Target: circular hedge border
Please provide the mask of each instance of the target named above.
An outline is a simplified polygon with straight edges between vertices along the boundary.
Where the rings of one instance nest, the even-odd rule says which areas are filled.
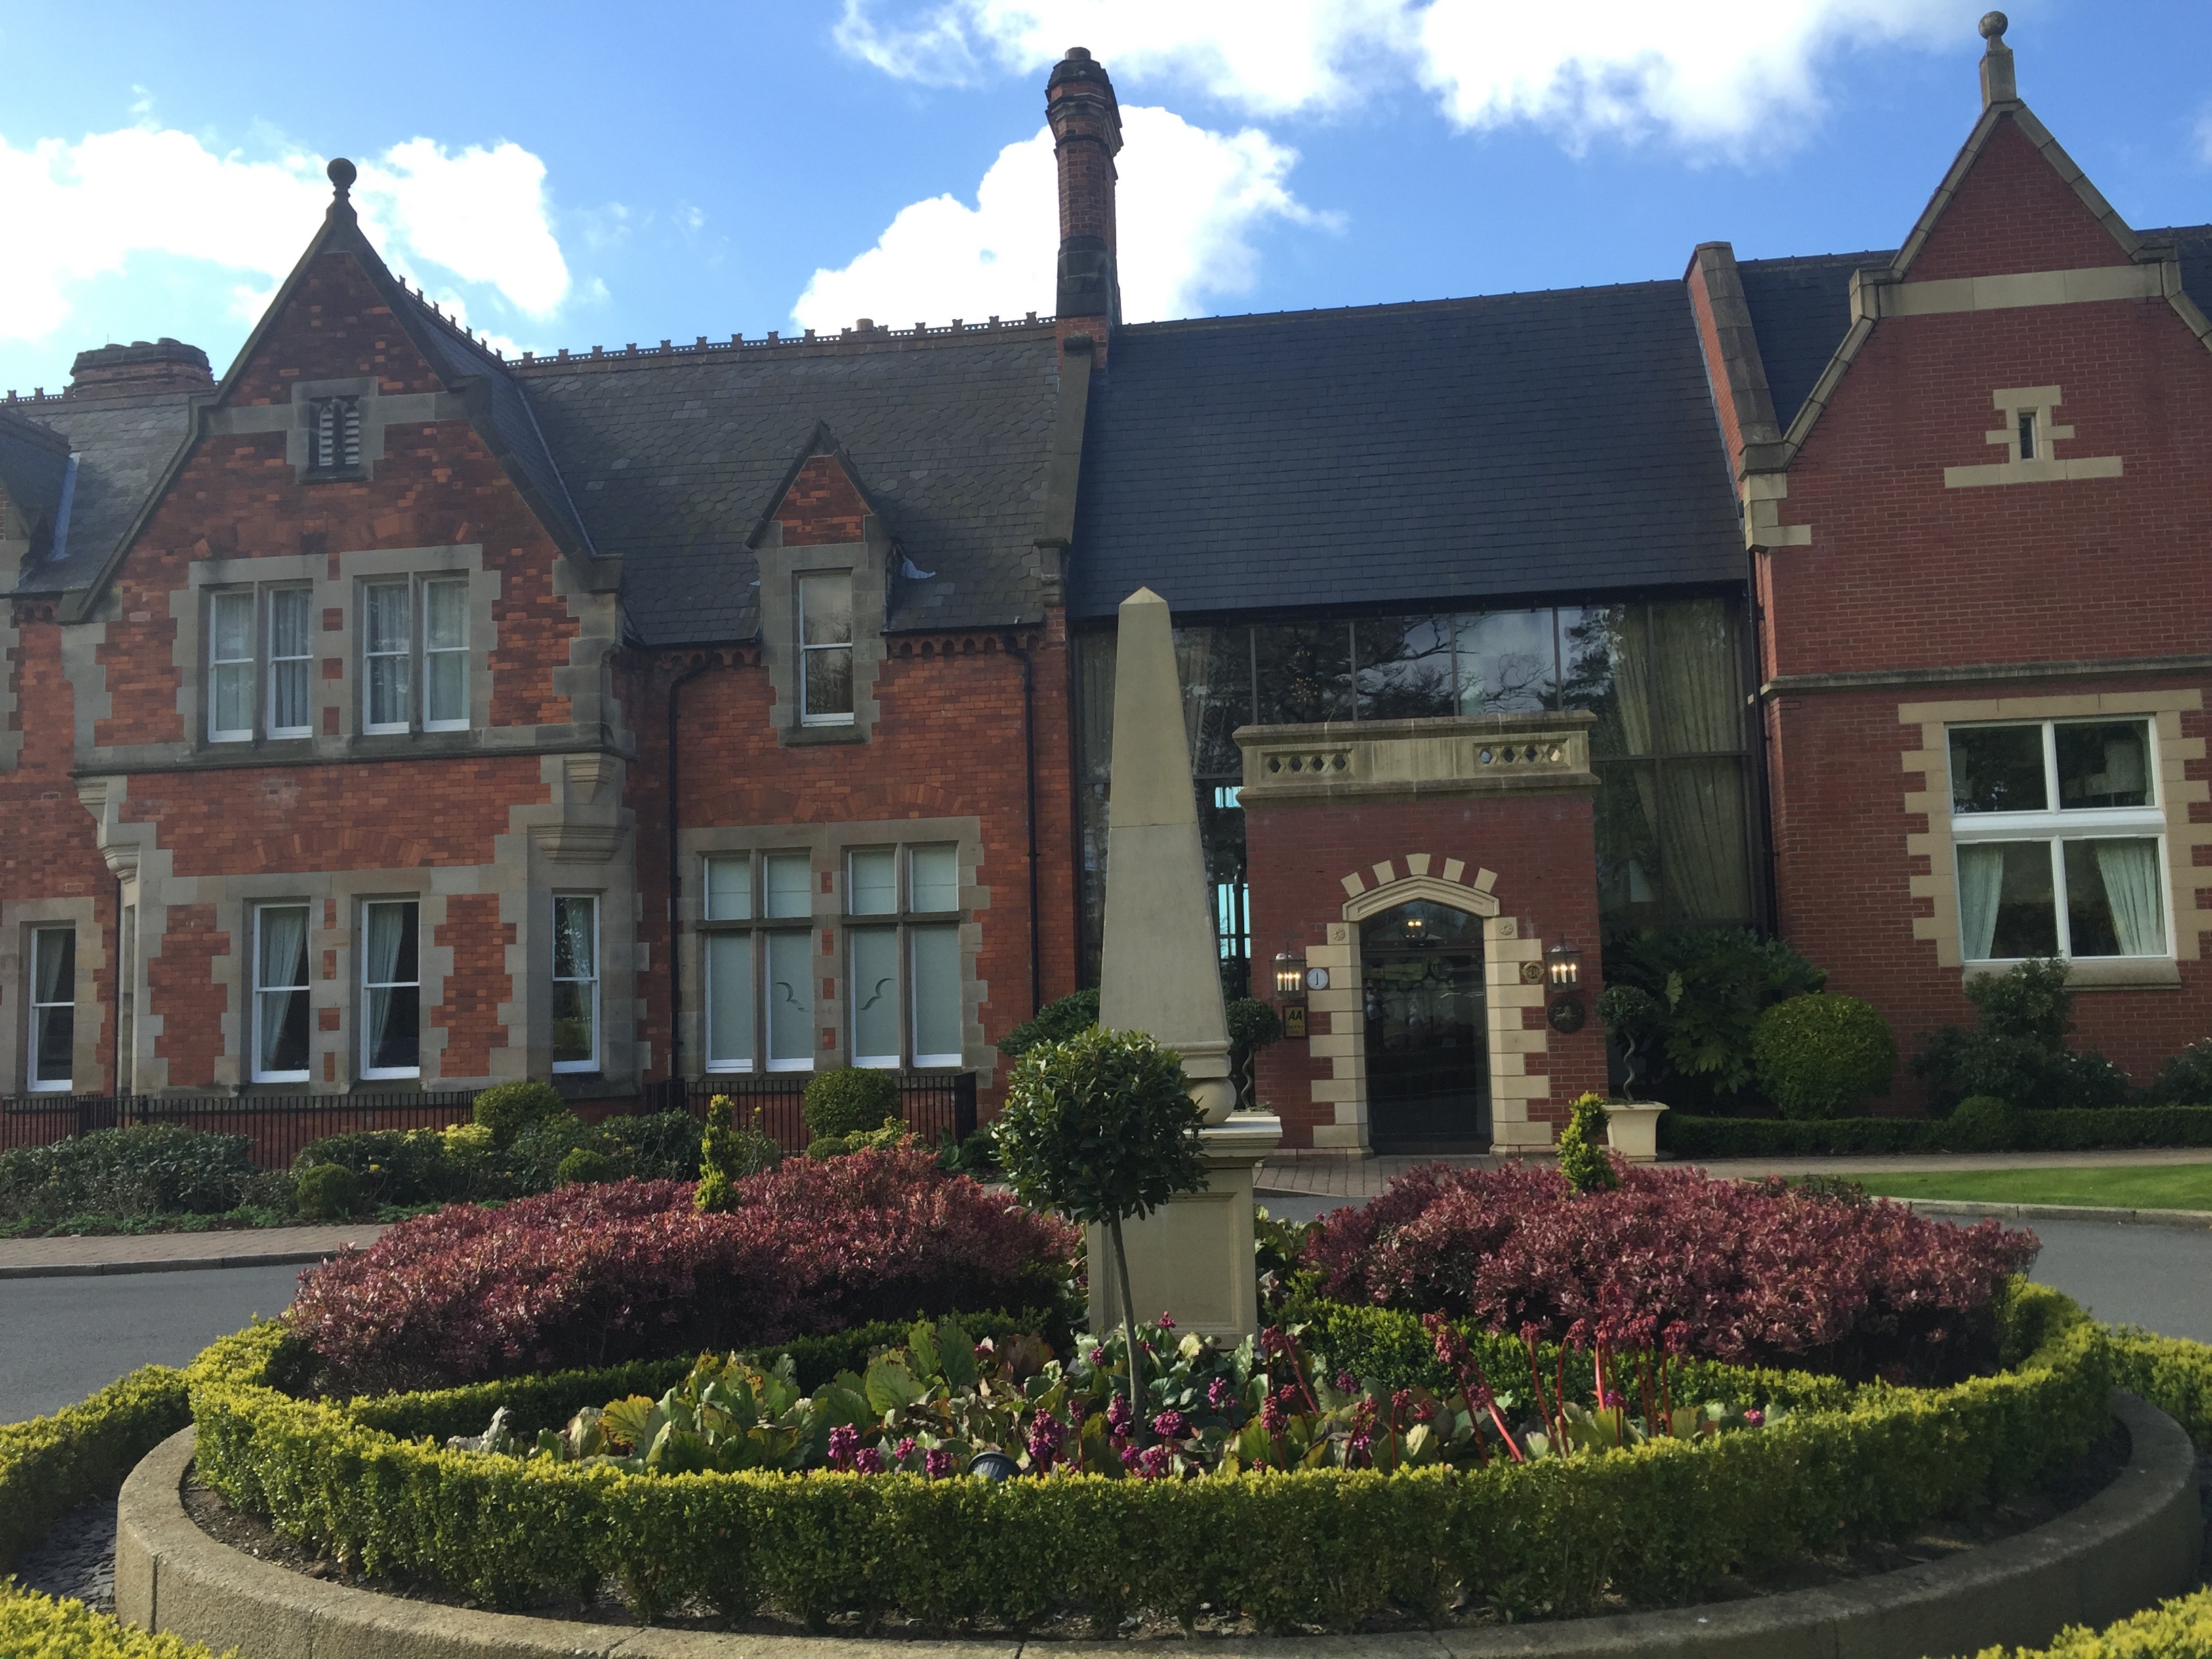
[[[651,1476],[444,1450],[437,1437],[479,1427],[495,1401],[527,1431],[617,1394],[665,1386],[682,1362],[338,1403],[291,1396],[273,1385],[296,1360],[282,1324],[262,1325],[211,1346],[190,1373],[200,1476],[232,1502],[374,1574],[416,1575],[503,1607],[614,1580],[643,1620],[696,1595],[729,1617],[751,1614],[764,1600],[819,1629],[835,1614],[898,1612],[932,1627],[982,1618],[1018,1632],[1077,1599],[1108,1627],[1132,1612],[1185,1620],[1202,1604],[1243,1609],[1262,1630],[1346,1629],[1386,1610],[1437,1623],[1460,1592],[1516,1618],[1583,1616],[1609,1592],[1640,1607],[1679,1603],[1717,1573],[1905,1528],[2020,1487],[2080,1455],[2106,1428],[2114,1365],[2104,1332],[2062,1295],[2015,1279],[2000,1308],[2008,1370],[1939,1389],[1850,1389],[1838,1409],[1800,1409],[1771,1428],[1698,1442],[1662,1441],[1602,1456],[1392,1474],[1322,1470],[1174,1482],[1061,1475],[991,1483],[830,1472]]]

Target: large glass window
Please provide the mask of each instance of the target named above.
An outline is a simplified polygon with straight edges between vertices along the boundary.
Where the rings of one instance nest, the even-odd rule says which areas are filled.
[[[914,1057],[916,1066],[959,1066],[963,1061],[961,953],[958,927],[953,925],[915,926],[910,933],[913,965]]]
[[[800,639],[802,723],[808,725],[851,724],[854,718],[853,620],[852,578],[843,572],[800,575],[797,582]]]
[[[74,928],[48,927],[32,931],[27,1079],[30,1091],[65,1092],[73,1088],[76,980]]]
[[[754,914],[752,897],[752,861],[748,854],[709,856],[705,861],[705,919],[708,921],[749,921]]]
[[[2162,810],[2156,798],[2151,723],[2137,720],[1954,726],[1948,742],[1962,959],[1969,963],[2011,961],[2031,956],[2160,957],[2170,954]]]
[[[309,622],[311,593],[305,588],[272,590],[269,595],[269,726],[271,738],[299,738],[311,735],[310,667],[312,647]]]
[[[369,902],[363,905],[362,1021],[362,1078],[368,1079],[410,1078],[420,1075],[419,902],[411,899]]]
[[[209,739],[212,742],[249,741],[253,737],[255,595],[252,589],[216,592],[210,595],[210,653]]]
[[[768,1068],[771,1071],[810,1070],[813,1066],[814,1003],[812,934],[803,932],[776,932],[767,934]]]
[[[849,928],[848,945],[854,1063],[863,1066],[958,1066],[962,1061],[962,979],[957,924],[918,925],[915,917],[957,915],[960,909],[957,848],[949,844],[857,849],[849,854],[848,913],[856,917],[902,917],[904,926]]]
[[[771,918],[799,918],[811,916],[812,909],[811,858],[805,852],[768,854],[763,860],[766,867],[766,915]]]
[[[308,1078],[309,1013],[308,944],[309,908],[305,905],[264,904],[255,911],[253,1078],[258,1082],[306,1081]]]
[[[599,1070],[599,915],[597,897],[587,895],[555,895],[552,988],[552,1066],[555,1072],[586,1072]]]
[[[899,933],[896,928],[854,928],[848,933],[848,966],[853,1006],[852,1034],[852,1063],[862,1066],[897,1067],[902,1059]]]
[[[706,936],[707,1069],[711,1072],[751,1072],[754,1068],[754,937],[749,933],[721,933]]]

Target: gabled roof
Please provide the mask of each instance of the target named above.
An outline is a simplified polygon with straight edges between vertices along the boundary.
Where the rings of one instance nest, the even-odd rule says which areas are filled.
[[[1744,571],[1736,507],[1688,300],[1680,283],[1651,283],[1402,305],[1143,325],[1117,331],[1109,368],[1094,378],[1068,582],[1071,615],[1105,617],[1132,591],[1149,585],[1181,613],[1436,604],[1741,581]]]
[[[47,398],[28,406],[21,418],[58,434],[77,462],[70,486],[65,538],[46,557],[27,562],[18,574],[15,592],[55,596],[94,584],[161,480],[184,449],[191,429],[190,410],[193,393],[181,388],[164,387],[118,397]]]
[[[999,626],[1042,618],[1045,591],[1037,553],[1057,385],[1055,337],[1048,323],[912,335],[886,333],[769,345],[698,347],[513,365],[588,528],[600,546],[623,556],[623,606],[633,637],[654,647],[752,638],[759,631],[758,568],[751,545],[793,474],[828,434],[895,544],[888,625],[893,631]]]

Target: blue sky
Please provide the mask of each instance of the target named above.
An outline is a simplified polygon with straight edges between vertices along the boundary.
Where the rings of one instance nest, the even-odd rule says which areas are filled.
[[[363,166],[359,199],[389,258],[501,342],[540,350],[875,320],[898,325],[1050,308],[1054,224],[1048,154],[1038,138],[1045,69],[1064,46],[1087,44],[1113,71],[1127,124],[1121,195],[1124,296],[1136,317],[1298,308],[1678,276],[1697,240],[1729,239],[1741,257],[1892,246],[1909,226],[1976,114],[1977,5],[1936,0],[838,0],[769,5],[383,4],[374,8],[0,3],[0,388],[60,387],[77,349],[167,333],[204,346],[221,371],[328,199],[322,160],[343,153]],[[2021,91],[2123,214],[2139,226],[2212,221],[2212,9],[2201,0],[2033,0],[2011,12]]]

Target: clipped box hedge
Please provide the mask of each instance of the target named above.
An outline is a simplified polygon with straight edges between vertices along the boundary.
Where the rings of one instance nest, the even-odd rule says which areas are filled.
[[[118,1486],[144,1455],[189,1422],[185,1373],[163,1366],[149,1366],[131,1373],[60,1413],[0,1426],[0,1575],[76,1504]],[[0,1653],[10,1659],[210,1659],[209,1650],[168,1637],[148,1635],[72,1600],[58,1600],[21,1589],[0,1577]]]
[[[1668,1111],[1658,1119],[1662,1148],[1683,1158],[1719,1158],[1960,1151],[1948,1142],[1945,1119],[1865,1117],[1820,1120],[1785,1120],[1694,1116]],[[1998,1149],[1977,1146],[1965,1150],[2078,1151],[2108,1148],[2212,1146],[2212,1106],[2145,1106],[2019,1113],[2020,1131],[2012,1146]]]
[[[263,1325],[211,1346],[189,1372],[200,1475],[231,1501],[368,1571],[428,1577],[499,1606],[615,1580],[642,1615],[697,1595],[733,1617],[769,1602],[818,1628],[836,1613],[899,1612],[933,1626],[980,1618],[1022,1630],[1078,1599],[1103,1623],[1136,1611],[1186,1619],[1202,1603],[1243,1609],[1264,1629],[1347,1628],[1385,1608],[1436,1621],[1460,1589],[1515,1617],[1581,1615],[1609,1591],[1644,1606],[1678,1602],[1717,1573],[1853,1539],[1887,1534],[2023,1485],[2079,1455],[2106,1427],[2111,1364],[2103,1331],[2057,1293],[2014,1280],[2002,1308],[2010,1370],[1936,1390],[1796,1383],[1803,1407],[1771,1428],[1696,1443],[1666,1441],[1601,1456],[1396,1474],[1318,1470],[1172,1482],[1058,1474],[1000,1484],[825,1472],[650,1476],[446,1451],[428,1435],[481,1425],[495,1398],[526,1431],[646,1380],[638,1368],[350,1404],[291,1397],[270,1384],[290,1364],[283,1326]],[[1784,1380],[1714,1367],[1705,1373],[1738,1395]]]

